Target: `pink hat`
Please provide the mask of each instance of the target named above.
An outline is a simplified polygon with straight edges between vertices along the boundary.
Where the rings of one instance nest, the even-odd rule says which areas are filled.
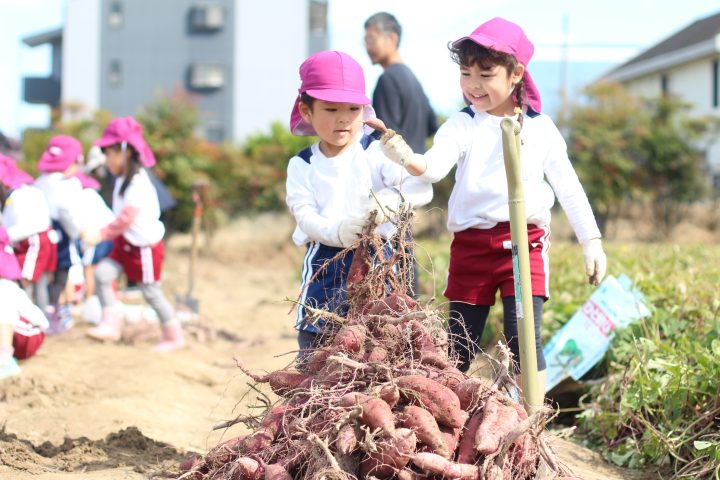
[[[13,280],[18,280],[22,277],[20,265],[10,245],[10,241],[6,230],[4,227],[0,227],[0,278],[3,278]]]
[[[4,155],[0,154],[0,181],[7,187],[13,189],[18,188],[22,185],[27,184],[31,184],[35,181],[32,176],[17,167],[16,162],[11,158]]]
[[[345,53],[337,51],[322,51],[314,54],[304,61],[300,67],[299,71],[302,84],[297,92],[304,93],[316,99],[330,102],[349,103],[367,106],[364,110],[364,119],[373,118],[375,114],[365,93],[365,82],[362,68],[352,57]],[[299,109],[300,96],[298,95],[291,114],[290,125],[291,132],[296,135],[303,136],[317,135],[313,127],[302,119]],[[373,129],[366,127],[369,133]]]
[[[79,180],[83,188],[90,188],[96,190],[100,190],[101,186],[100,182],[94,178],[89,176],[82,172],[80,171],[75,173],[75,177]]]
[[[126,142],[135,148],[139,155],[141,164],[146,167],[153,167],[156,163],[155,156],[143,138],[143,127],[131,116],[112,119],[106,127],[100,139],[93,143],[101,148]]]
[[[83,151],[82,144],[73,137],[65,135],[58,135],[51,138],[48,143],[48,146],[38,162],[38,170],[41,172],[63,172],[74,163],[80,162]]]
[[[531,76],[527,66],[534,52],[534,47],[523,31],[520,26],[501,18],[496,17],[480,25],[470,35],[462,37],[452,43],[454,47],[463,40],[470,40],[486,48],[513,55],[525,68],[524,79],[528,105],[535,111],[539,113],[541,109],[541,101],[540,94]]]

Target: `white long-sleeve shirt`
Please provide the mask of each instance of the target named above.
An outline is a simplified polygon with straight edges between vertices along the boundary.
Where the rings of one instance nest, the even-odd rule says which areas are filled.
[[[63,229],[71,239],[77,239],[82,231],[87,213],[84,208],[82,198],[83,187],[78,178],[74,177],[67,177],[61,172],[41,174],[36,180],[34,185],[42,191],[46,198],[51,219],[59,222]]]
[[[49,322],[43,312],[33,303],[24,290],[20,288],[17,282],[0,277],[0,305],[2,305],[2,315],[0,315],[2,323],[12,323],[16,326],[20,325],[20,316],[22,316],[35,326],[46,331],[49,327]]]
[[[160,220],[161,213],[157,193],[145,169],[140,169],[133,177],[123,195],[119,193],[125,177],[118,177],[115,182],[113,194],[112,211],[117,218],[126,207],[133,207],[138,211],[132,223],[122,234],[130,244],[140,247],[154,245],[163,238],[165,231],[164,225]]]
[[[440,128],[435,136],[432,148],[423,155],[428,168],[420,178],[434,183],[445,177],[456,163],[455,184],[449,200],[448,213],[448,229],[453,232],[474,228],[488,229],[500,222],[509,222],[508,189],[504,162],[500,124],[503,117],[494,116],[469,107],[452,115]],[[586,195],[569,160],[565,141],[548,115],[540,114],[534,116],[525,116],[520,136],[522,143],[521,151],[522,177],[528,223],[543,226],[550,225],[551,211],[556,195],[580,243],[601,236]]]
[[[432,198],[432,188],[430,184],[405,172],[403,168],[389,160],[383,155],[378,142],[360,132],[355,142],[348,150],[330,159],[322,153],[317,142],[290,159],[287,172],[286,191],[286,202],[297,222],[292,238],[298,246],[315,240],[330,246],[340,247],[336,229],[340,222],[349,216],[364,216],[370,197],[370,191],[378,192],[389,187],[395,188],[414,206],[426,205]],[[378,227],[378,232],[386,238],[394,232],[394,226],[388,222]]]
[[[25,239],[35,234],[43,232],[49,229],[51,224],[48,204],[44,195],[39,189],[31,185],[24,185],[12,191],[6,199],[2,209],[2,224],[6,228],[10,241],[14,243]]]

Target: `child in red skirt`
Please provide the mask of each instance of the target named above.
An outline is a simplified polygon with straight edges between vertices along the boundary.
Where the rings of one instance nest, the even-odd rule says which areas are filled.
[[[41,310],[36,306],[19,286],[17,282],[22,276],[20,265],[12,250],[6,228],[0,227],[0,380],[20,373],[20,368],[17,361],[26,359],[34,355],[43,343],[45,336],[44,332],[49,326],[47,319]]]
[[[2,214],[2,226],[6,229],[8,237],[19,263],[21,271],[20,283],[42,309],[49,305],[47,282],[47,274],[55,273],[57,260],[57,237],[51,226],[49,209],[43,193],[32,185],[34,180],[32,176],[18,168],[14,160],[0,154],[0,210]]]
[[[143,138],[141,125],[132,117],[122,117],[111,121],[95,145],[101,147],[106,157],[106,167],[116,178],[113,194],[112,209],[116,220],[99,230],[85,230],[81,237],[85,245],[94,245],[104,240],[115,239],[111,254],[97,265],[95,276],[97,292],[103,309],[103,319],[97,327],[88,331],[89,337],[105,341],[119,341],[121,337],[122,315],[117,306],[111,283],[123,272],[129,281],[137,283],[145,299],[157,313],[162,329],[162,340],[152,349],[157,352],[168,352],[184,347],[185,343],[181,326],[171,305],[162,291],[160,282],[164,248],[163,237],[166,229],[160,219],[160,207],[157,194],[145,169],[156,165],[155,157]]]

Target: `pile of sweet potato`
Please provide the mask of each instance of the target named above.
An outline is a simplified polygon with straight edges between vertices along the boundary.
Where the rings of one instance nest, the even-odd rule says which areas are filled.
[[[303,478],[414,479],[428,478],[504,480],[534,478],[541,459],[551,466],[552,478],[560,478],[560,470],[541,437],[545,414],[528,415],[522,405],[507,395],[508,382],[512,383],[506,364],[497,361],[494,379],[472,378],[455,368],[443,317],[438,311],[422,306],[399,290],[392,258],[379,260],[369,253],[377,250],[379,240],[369,234],[357,250],[351,269],[352,284],[348,285],[350,309],[345,318],[315,310],[315,315],[325,322],[325,337],[320,348],[301,354],[288,368],[259,376],[237,363],[255,382],[267,383],[278,398],[258,419],[245,419],[251,433],[222,442],[203,457],[187,463],[182,479],[207,480],[211,479],[286,480]]]

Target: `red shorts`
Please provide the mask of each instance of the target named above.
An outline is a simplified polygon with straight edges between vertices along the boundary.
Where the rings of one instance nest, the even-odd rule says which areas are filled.
[[[502,297],[514,296],[514,281],[512,261],[510,226],[508,222],[503,222],[490,229],[470,229],[455,233],[451,247],[447,288],[444,293],[445,297],[452,301],[458,301],[478,305],[494,305],[498,288]],[[549,265],[548,252],[550,245],[549,237],[550,233],[548,226],[542,228],[532,225],[528,225],[529,254],[533,296],[549,297]]]
[[[26,359],[32,357],[38,350],[44,342],[45,334],[42,329],[34,325],[21,316],[20,319],[20,324],[15,327],[13,339],[14,357],[20,360]]]
[[[55,234],[52,229],[48,229],[47,231],[32,235],[25,239],[13,245],[14,251],[22,270],[22,278],[34,282],[38,280],[43,273],[48,272],[55,272],[57,264],[57,242],[52,240],[50,233],[54,236]]]
[[[153,283],[159,281],[161,277],[162,262],[164,255],[164,244],[162,240],[151,246],[139,247],[130,244],[122,235],[114,240],[113,249],[108,257],[119,263],[123,268],[128,281],[144,283]]]

